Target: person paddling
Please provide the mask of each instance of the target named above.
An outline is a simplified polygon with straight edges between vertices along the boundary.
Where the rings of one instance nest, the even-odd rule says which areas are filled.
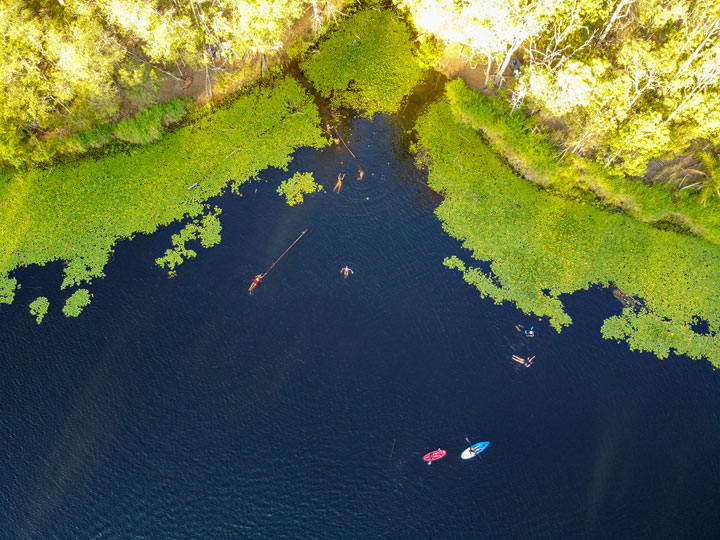
[[[348,266],[346,266],[340,270],[341,274],[342,272],[346,280],[349,275],[350,274],[354,274],[354,271]]]
[[[259,283],[275,266],[295,245],[307,232],[306,228],[295,240],[270,266],[265,273],[256,275],[250,286],[248,290],[251,294],[253,290]]]
[[[256,275],[248,290],[251,292],[259,283],[260,281],[264,276],[264,274],[258,274],[260,275]]]

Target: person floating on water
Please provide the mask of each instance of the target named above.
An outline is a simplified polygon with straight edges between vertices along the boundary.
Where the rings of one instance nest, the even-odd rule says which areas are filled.
[[[248,290],[250,291],[248,292],[252,292],[254,288],[258,285],[260,281],[264,276],[264,274],[258,274],[260,275],[256,275]]]
[[[535,336],[534,330],[534,326],[531,326],[529,330],[525,330],[523,325],[515,325],[515,327],[518,332],[522,332],[527,337],[531,338]]]
[[[354,274],[354,271],[348,266],[346,266],[340,270],[341,274],[342,272],[346,280],[349,275],[350,274]]]
[[[177,276],[177,273],[174,271],[170,272],[169,273],[169,278],[167,279],[173,278]]]
[[[342,174],[338,174],[338,179],[336,184],[332,191],[339,194],[339,193],[342,186],[342,180],[344,179],[345,175],[343,172]]]
[[[364,171],[361,167],[360,169],[359,167],[357,180],[360,181],[363,179],[364,175]]]
[[[522,358],[516,355],[513,355],[512,358],[515,361],[521,364],[525,367],[530,367],[532,364],[535,357],[536,356],[529,357],[525,359]]]

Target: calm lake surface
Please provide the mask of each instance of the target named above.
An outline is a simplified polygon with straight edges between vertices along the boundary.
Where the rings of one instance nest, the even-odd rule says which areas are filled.
[[[720,376],[708,363],[673,357],[664,362],[600,338],[600,321],[622,308],[608,291],[596,289],[566,299],[574,324],[560,334],[509,306],[496,306],[441,264],[446,255],[469,256],[443,231],[432,210],[440,199],[429,191],[407,152],[406,126],[382,116],[373,121],[355,120],[348,142],[358,159],[338,148],[298,152],[289,172],[267,171],[260,182],[244,185],[242,197],[230,194],[211,201],[222,208],[223,242],[182,265],[175,280],[153,265],[181,225],[119,245],[105,279],[92,284],[93,302],[78,319],[65,319],[60,312],[60,264],[22,270],[15,304],[0,308],[0,537],[9,539],[420,538],[719,538],[720,530]],[[312,171],[327,190],[290,209],[275,192],[278,183],[297,171]],[[253,275],[262,272],[306,228],[310,230],[251,295],[246,292]],[[27,313],[27,303],[42,293],[51,299],[51,311],[39,327]],[[459,460],[467,441],[492,441],[481,457],[467,462]],[[449,451],[446,458],[428,467],[421,456],[439,446]],[[527,340],[513,329],[515,324],[534,325],[538,336]],[[537,356],[529,370],[511,361],[512,354]],[[331,192],[339,171],[347,174],[340,195]],[[338,270],[347,263],[356,273],[345,281]],[[365,170],[364,181],[355,181],[359,166]]]

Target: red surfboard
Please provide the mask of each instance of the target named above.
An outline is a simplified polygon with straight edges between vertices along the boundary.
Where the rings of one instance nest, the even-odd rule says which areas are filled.
[[[424,457],[423,455],[423,460],[427,462],[430,462],[438,460],[446,456],[447,452],[446,451],[441,449],[437,449],[437,450],[427,453]]]

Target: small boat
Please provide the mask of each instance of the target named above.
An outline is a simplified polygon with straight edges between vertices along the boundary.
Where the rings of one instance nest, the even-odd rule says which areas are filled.
[[[438,449],[428,453],[424,457],[423,455],[423,460],[429,464],[434,461],[438,460],[446,456],[447,452],[439,448]]]
[[[472,445],[465,449],[461,454],[461,458],[465,460],[470,459],[474,457],[478,454],[482,452],[487,448],[490,443],[486,441],[487,442],[479,442]]]

